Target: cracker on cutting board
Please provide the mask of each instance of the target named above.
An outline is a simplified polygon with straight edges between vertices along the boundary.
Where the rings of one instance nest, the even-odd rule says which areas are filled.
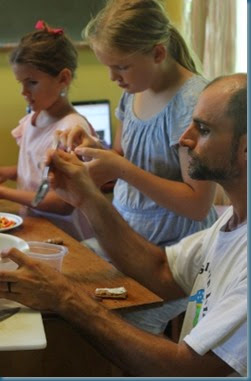
[[[127,290],[123,287],[118,287],[114,288],[96,288],[95,291],[95,296],[99,297],[100,298],[105,298],[122,299],[126,299],[127,297]]]

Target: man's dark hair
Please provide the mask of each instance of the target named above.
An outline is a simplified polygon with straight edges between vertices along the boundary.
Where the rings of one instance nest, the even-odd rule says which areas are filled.
[[[238,90],[231,96],[226,109],[226,115],[232,119],[234,123],[234,134],[235,138],[239,138],[241,136],[245,134],[247,134],[247,86],[244,87],[246,88],[242,88]]]
[[[205,89],[209,87],[215,83],[223,80],[228,78],[233,80],[235,77],[238,82],[238,86],[234,86],[227,105],[226,104],[225,115],[233,120],[234,126],[234,139],[238,140],[242,135],[247,134],[247,73],[238,73],[232,75],[220,76],[216,78],[206,85]]]

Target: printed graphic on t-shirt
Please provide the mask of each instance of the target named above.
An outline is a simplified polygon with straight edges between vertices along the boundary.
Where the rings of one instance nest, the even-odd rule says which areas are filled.
[[[203,302],[205,290],[203,289],[199,289],[196,294],[190,296],[189,298],[189,302],[196,302],[196,305],[195,316],[193,320],[193,327],[195,327],[198,322],[199,317]]]
[[[210,264],[208,261],[205,266],[204,263],[200,270],[198,276],[199,280],[198,285],[206,287],[198,289],[196,293],[195,293],[189,297],[189,302],[194,302],[195,304],[194,316],[192,325],[194,328],[197,324],[201,315],[201,317],[205,316],[208,310],[208,301],[211,294],[210,290],[211,286],[211,277]]]

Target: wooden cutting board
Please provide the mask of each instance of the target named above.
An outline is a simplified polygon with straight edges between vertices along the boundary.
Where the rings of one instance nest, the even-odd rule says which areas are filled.
[[[20,306],[20,310],[15,314],[8,318],[3,321],[0,321],[0,351],[30,350],[41,349],[45,348],[47,344],[43,323],[41,313],[33,310],[14,302],[5,300],[6,299],[0,299],[0,308],[6,308]]]

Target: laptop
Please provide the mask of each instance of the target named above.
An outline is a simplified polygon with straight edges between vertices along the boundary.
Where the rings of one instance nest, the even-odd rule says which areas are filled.
[[[111,117],[110,100],[90,100],[88,101],[73,101],[72,104],[78,113],[82,115],[87,118],[87,119],[93,127],[100,139],[100,140],[104,141],[109,149],[112,145],[112,134]]]

